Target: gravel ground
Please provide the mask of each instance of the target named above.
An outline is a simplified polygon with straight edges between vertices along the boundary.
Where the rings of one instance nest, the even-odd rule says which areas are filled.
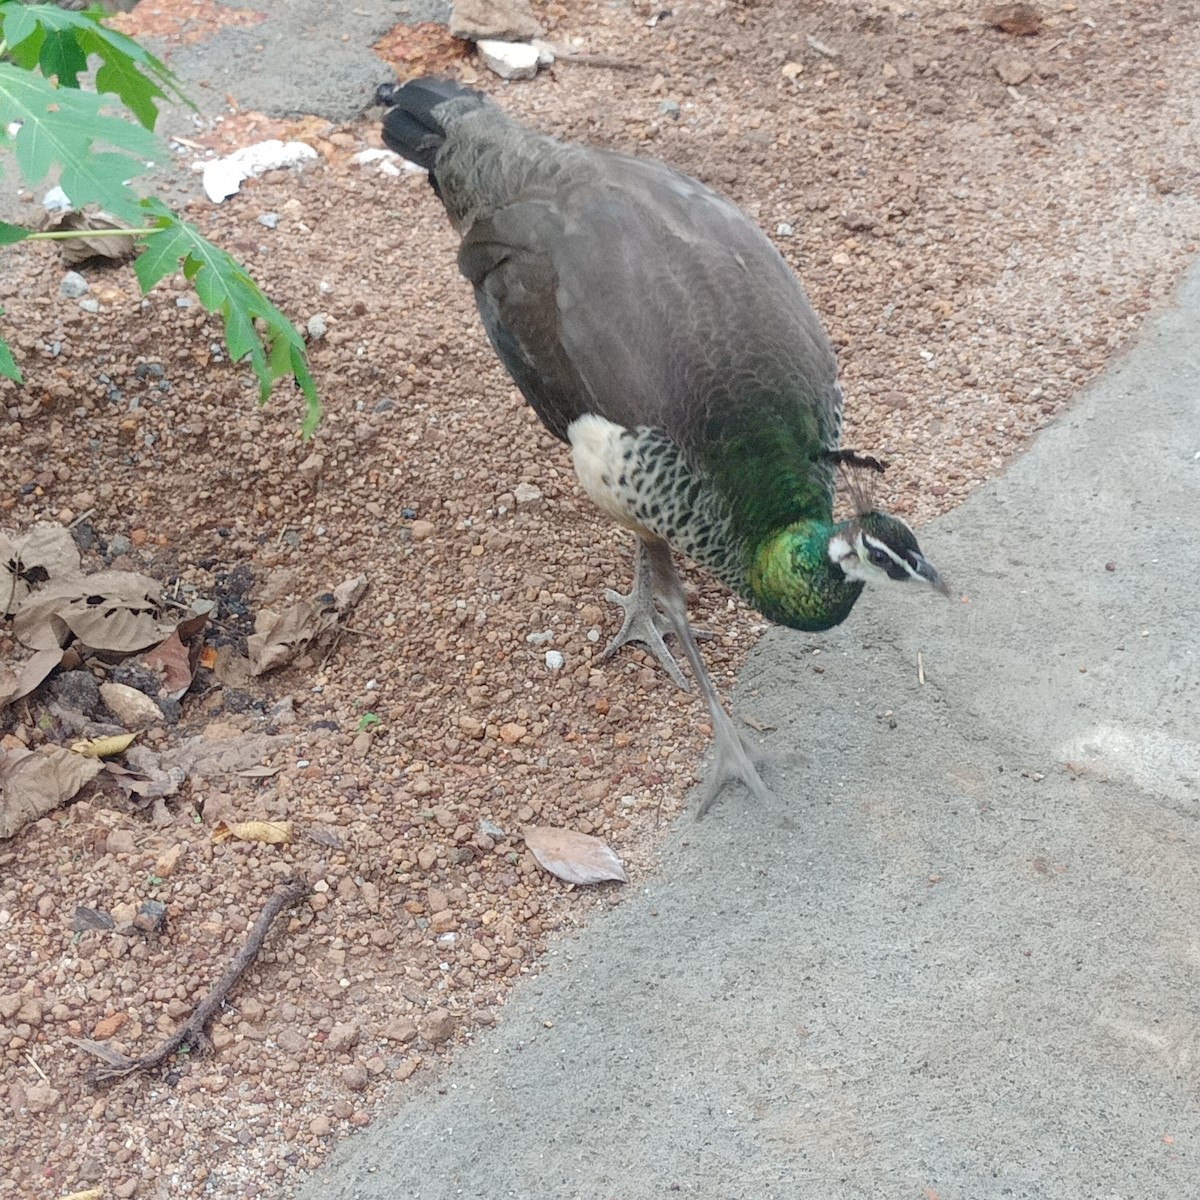
[[[193,781],[160,823],[105,791],[88,795],[0,846],[0,1042],[6,1107],[0,1198],[104,1186],[113,1197],[278,1196],[404,1087],[496,1021],[509,987],[616,890],[570,890],[538,871],[519,838],[527,823],[564,824],[608,839],[637,880],[653,870],[668,819],[681,815],[706,742],[701,710],[637,653],[598,660],[614,622],[601,589],[627,579],[629,548],[579,493],[564,448],[543,431],[494,361],[454,263],[454,241],[422,176],[390,178],[350,160],[380,139],[371,119],[341,128],[310,119],[292,126],[323,153],[313,169],[265,177],[219,208],[197,203],[189,214],[237,255],[299,324],[322,312],[328,329],[311,354],[328,413],[313,445],[295,436],[302,403],[285,387],[265,410],[181,279],[140,301],[131,269],[88,271],[98,314],[58,295],[62,266],[48,247],[6,249],[2,325],[30,381],[22,391],[0,382],[8,422],[0,454],[0,528],[85,517],[96,534],[90,565],[110,560],[256,610],[366,574],[371,586],[336,650],[247,685],[187,697],[179,724],[149,733],[150,745],[276,732],[275,777]],[[542,6],[555,41],[632,64],[621,70],[566,63],[535,82],[505,86],[479,75],[511,111],[564,136],[665,158],[730,194],[767,228],[800,274],[839,347],[848,397],[847,444],[889,457],[885,502],[919,523],[952,507],[1004,462],[1121,348],[1171,288],[1200,241],[1195,115],[1200,86],[1192,5],[1106,1],[1048,5],[1037,37],[1012,37],[979,20],[980,4],[780,3],[681,3],[651,28],[648,4]],[[93,1091],[74,1035],[144,1054],[176,1026],[239,945],[273,887],[304,872],[318,889],[282,926],[213,1029],[215,1054]],[[695,620],[718,633],[705,652],[717,683],[728,685],[763,623],[714,584],[693,573]],[[151,897],[167,903],[168,927],[154,939],[70,930],[77,905],[123,914]],[[289,848],[211,842],[210,825],[229,817],[294,819],[303,836]],[[283,128],[241,113],[210,136],[221,147]],[[5,713],[3,733],[37,744],[37,704]],[[416,31],[409,62],[449,61],[441,34]],[[741,796],[729,796],[711,820],[736,821]],[[20,656],[0,630],[0,662]]]

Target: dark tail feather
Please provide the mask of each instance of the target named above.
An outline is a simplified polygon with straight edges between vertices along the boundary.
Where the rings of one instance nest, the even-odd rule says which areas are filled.
[[[400,87],[390,84],[381,85],[376,92],[377,101],[389,109],[382,121],[383,140],[389,148],[428,171],[432,171],[438,150],[445,139],[445,131],[433,111],[447,100],[463,97],[475,97],[482,103],[484,99],[480,93],[450,80],[428,77],[411,81]]]

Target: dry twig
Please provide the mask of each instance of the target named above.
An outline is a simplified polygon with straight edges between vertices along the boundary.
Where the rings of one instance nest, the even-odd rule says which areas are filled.
[[[108,1065],[104,1067],[93,1067],[90,1073],[90,1082],[102,1083],[157,1067],[184,1045],[206,1047],[209,1043],[206,1029],[244,973],[258,957],[273,922],[284,911],[297,905],[312,892],[307,883],[294,880],[276,889],[265,905],[242,948],[206,996],[199,1002],[186,1022],[155,1051],[133,1060],[89,1039],[68,1039],[78,1046],[103,1059]]]

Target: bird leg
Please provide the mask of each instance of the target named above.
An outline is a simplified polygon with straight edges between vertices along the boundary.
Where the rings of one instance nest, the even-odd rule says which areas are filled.
[[[671,559],[671,552],[667,543],[641,541],[665,614],[682,646],[700,691],[708,707],[714,735],[714,762],[704,786],[696,813],[697,819],[704,815],[728,782],[741,781],[759,801],[768,802],[769,794],[754,760],[754,747],[735,726],[722,704],[708,674],[687,618],[685,593]]]
[[[635,556],[633,584],[630,594],[623,594],[611,589],[605,590],[606,599],[622,607],[625,614],[621,629],[605,648],[602,657],[606,660],[628,642],[640,642],[655,656],[671,679],[683,690],[691,690],[681,669],[665,643],[664,633],[677,631],[674,623],[660,611],[655,601],[661,583],[649,553],[646,539],[638,535]],[[674,579],[668,551],[667,564]]]

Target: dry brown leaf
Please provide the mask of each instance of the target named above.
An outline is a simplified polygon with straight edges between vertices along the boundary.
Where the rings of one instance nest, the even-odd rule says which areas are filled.
[[[170,637],[147,652],[143,658],[145,665],[161,676],[160,695],[175,700],[181,699],[191,685],[193,677],[193,665],[191,652],[180,636],[178,628]]]
[[[109,570],[49,583],[23,601],[15,614],[13,628],[18,640],[29,647],[40,650],[64,646],[72,634],[90,649],[128,654],[144,649],[165,637],[171,630],[161,624],[161,594],[158,582],[135,572]]]
[[[291,821],[274,822],[262,821],[253,821],[228,823],[222,820],[215,824],[212,831],[212,841],[223,842],[231,839],[260,842],[271,844],[290,844],[294,839],[294,827]]]
[[[179,768],[189,777],[208,777],[232,775],[255,765],[291,744],[294,739],[289,735],[271,735],[263,733],[245,734],[239,732],[236,737],[215,741],[197,735],[186,739],[160,754],[160,765],[165,769]]]
[[[64,1197],[60,1197],[59,1200],[102,1200],[103,1196],[103,1188],[96,1187],[74,1192]]]
[[[61,525],[42,523],[33,526],[22,535],[11,537],[0,533],[0,612],[10,616],[32,591],[47,583],[79,574],[79,552],[69,531]]]
[[[71,266],[99,257],[120,261],[133,257],[135,250],[135,239],[131,236],[104,236],[94,238],[80,237],[64,239],[58,243],[64,265]],[[106,212],[99,211],[90,213],[73,210],[67,210],[50,214],[46,223],[48,230],[79,232],[95,230],[115,230],[128,228]]]
[[[81,740],[70,745],[71,752],[87,757],[100,759],[117,756],[127,750],[138,735],[136,732]]]
[[[590,835],[557,827],[537,826],[524,829],[523,834],[527,846],[541,866],[552,874],[568,882],[578,884],[590,884],[614,880],[627,883],[627,875],[617,855],[607,844]]]
[[[73,798],[80,788],[101,770],[100,761],[75,754],[61,746],[43,746],[38,751],[18,750],[0,751],[0,839],[11,837],[25,826]]]
[[[267,612],[260,612],[256,619],[256,632],[247,639],[247,649],[251,664],[252,675],[260,675],[284,665],[337,624],[336,610],[318,600],[297,602],[279,615]]]
[[[63,664],[64,655],[61,649],[57,648],[36,651],[25,663],[19,673],[12,672],[11,668],[0,668],[0,708],[11,702],[21,699],[35,691],[46,678],[59,666]],[[5,682],[5,672],[15,673],[15,689],[8,693]]]
[[[16,670],[6,664],[0,664],[0,710],[4,707],[18,696],[20,676]]]

